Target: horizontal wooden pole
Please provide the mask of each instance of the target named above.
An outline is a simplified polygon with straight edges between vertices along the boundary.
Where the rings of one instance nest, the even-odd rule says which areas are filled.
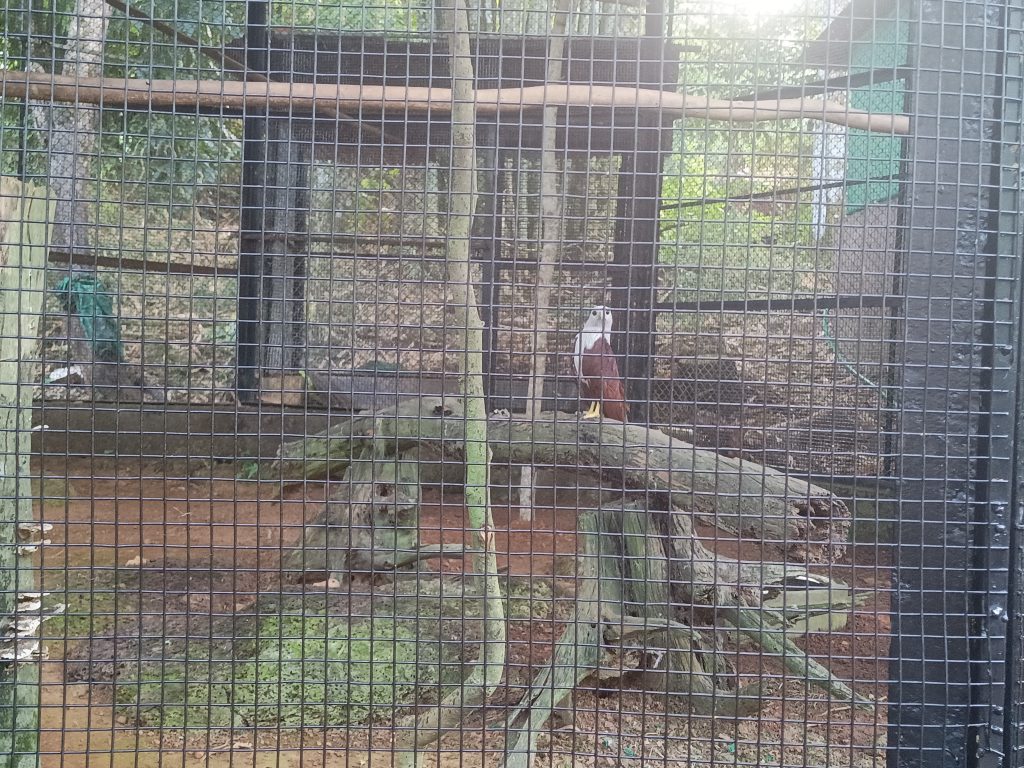
[[[90,103],[112,108],[254,108],[286,111],[325,111],[336,115],[339,110],[371,110],[406,114],[451,113],[453,92],[446,88],[310,83],[250,82],[199,80],[155,80],[107,78],[78,78],[51,74],[4,71],[0,73],[0,97],[71,103]],[[909,134],[911,120],[905,115],[871,114],[830,100],[801,98],[739,102],[647,89],[576,84],[556,84],[521,88],[476,90],[477,114],[516,113],[551,106],[586,108],[621,108],[656,112],[668,118],[687,117],[718,121],[747,123],[783,119],[813,119],[870,131],[894,134]]]

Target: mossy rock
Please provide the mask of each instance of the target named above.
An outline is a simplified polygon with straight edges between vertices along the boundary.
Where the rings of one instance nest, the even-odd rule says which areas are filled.
[[[328,727],[347,726],[393,716],[395,709],[412,704],[462,672],[453,644],[441,644],[438,621],[396,620],[392,618],[348,618],[309,612],[262,617],[253,643],[236,643],[233,663],[218,650],[208,648],[210,660],[197,660],[196,642],[189,642],[189,660],[168,660],[143,667],[137,680],[118,680],[114,699],[124,714],[134,715],[141,725],[166,728],[192,728],[267,725],[286,727]]]
[[[476,579],[463,580],[457,577],[446,577],[441,580],[422,585],[419,597],[419,615],[425,611],[437,614],[444,618],[462,620],[479,620],[483,618],[483,604],[480,581]],[[504,601],[506,616],[512,620],[551,619],[555,600],[552,581],[549,577],[504,575],[500,578],[499,583]],[[473,635],[468,640],[473,641],[479,639]]]
[[[529,576],[521,577],[508,576],[502,585],[505,597],[507,617],[512,620],[546,619],[551,618],[554,605],[554,595],[551,580]]]

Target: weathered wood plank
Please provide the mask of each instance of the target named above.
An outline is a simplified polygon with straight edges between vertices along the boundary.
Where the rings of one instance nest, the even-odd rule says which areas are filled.
[[[52,209],[44,190],[0,176],[0,621],[5,623],[0,664],[0,761],[11,768],[36,768],[38,760],[39,672],[32,650],[37,646],[38,621],[45,614],[41,601],[24,597],[35,589],[35,566],[30,547],[23,546],[34,524],[30,463],[31,431],[31,392],[28,362],[36,358],[39,320],[43,301],[43,278]],[[9,636],[15,615],[21,622],[31,619],[32,629],[15,629],[14,639]]]

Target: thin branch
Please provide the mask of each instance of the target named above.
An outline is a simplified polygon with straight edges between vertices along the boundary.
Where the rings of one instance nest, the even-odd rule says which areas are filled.
[[[483,379],[483,324],[476,301],[470,266],[470,240],[476,196],[476,141],[473,96],[474,70],[470,51],[469,20],[464,0],[448,0],[444,9],[449,32],[452,85],[452,110],[451,193],[446,235],[448,261],[446,302],[462,315],[464,326],[450,331],[449,349],[461,351],[463,418],[460,422],[461,442],[466,464],[464,498],[467,522],[481,551],[474,559],[477,580],[482,588],[483,636],[479,657],[460,684],[449,687],[441,693],[439,703],[418,715],[414,729],[400,734],[396,740],[396,764],[402,768],[420,766],[419,751],[460,725],[469,714],[485,703],[500,683],[505,667],[507,631],[497,569],[494,526],[489,499],[491,450],[487,439],[488,424]]]
[[[130,7],[127,3],[120,0],[104,0],[107,4],[131,18],[141,21],[154,29],[178,42],[195,48],[208,58],[220,65],[223,70],[245,75],[248,80],[252,81],[267,82],[268,78],[263,74],[253,71],[242,61],[220,49],[206,45],[169,24],[155,19],[134,7]]]
[[[750,201],[762,199],[767,199],[816,191],[822,191],[842,187],[848,187],[877,182],[890,182],[899,180],[898,175],[890,175],[851,180],[845,179],[839,181],[824,183],[819,183],[734,196],[711,197],[661,204],[661,210],[669,210],[703,206],[713,204]],[[678,222],[674,221],[662,222],[662,226],[676,226]]]
[[[0,95],[4,98],[25,98],[73,103],[94,103],[109,107],[252,107],[274,110],[324,110],[334,113],[343,108],[361,112],[382,111],[407,115],[433,112],[450,113],[453,105],[452,90],[445,88],[309,83],[260,83],[201,80],[159,80],[100,78],[77,78],[35,73],[0,71]],[[517,113],[550,107],[598,107],[659,111],[665,118],[688,117],[730,122],[752,122],[788,119],[813,119],[859,129],[890,134],[909,134],[910,116],[867,113],[833,101],[806,98],[752,102],[733,102],[671,92],[626,87],[552,84],[522,88],[484,89],[473,92],[478,114]]]
[[[542,393],[547,367],[550,294],[555,280],[555,271],[560,251],[564,247],[563,234],[563,210],[564,186],[567,181],[566,158],[561,158],[556,154],[558,108],[546,107],[543,112],[542,126],[541,181],[542,249],[534,287],[535,325],[532,369],[527,391],[527,412],[531,418],[537,418],[541,412],[543,403]],[[564,80],[563,60],[569,16],[572,10],[573,0],[556,0],[549,42],[546,79],[550,84]],[[519,490],[519,519],[525,521],[532,520],[535,491],[535,469],[531,464],[522,468],[521,486]]]
[[[879,84],[907,77],[911,74],[912,70],[908,67],[881,67],[869,71],[843,75],[791,85],[782,85],[765,88],[759,91],[737,96],[736,99],[742,101],[754,101],[762,99],[778,99],[800,97],[813,93],[820,93],[836,89],[851,89],[868,85]]]

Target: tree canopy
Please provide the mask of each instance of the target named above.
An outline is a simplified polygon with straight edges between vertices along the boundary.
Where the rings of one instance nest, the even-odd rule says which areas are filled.
[[[693,246],[702,243],[701,258],[711,282],[699,286],[695,274],[683,275],[675,291],[680,297],[704,290],[720,291],[730,264],[745,269],[763,259],[766,278],[751,287],[776,288],[768,277],[772,246],[791,246],[798,255],[809,242],[811,214],[799,195],[781,219],[752,207],[727,204],[726,199],[782,187],[795,187],[810,180],[815,131],[799,120],[748,126],[680,120],[674,154],[664,174],[663,260],[684,265],[694,259]],[[100,133],[96,199],[117,204],[134,202],[164,209],[167,220],[236,217],[240,176],[242,127],[237,117],[178,116],[127,109],[103,109]],[[755,13],[744,3],[681,2],[669,8],[666,22],[671,39],[685,47],[679,85],[688,93],[729,99],[761,88],[807,80],[808,72],[799,63],[799,50],[824,27],[826,0],[795,0],[775,13]],[[130,9],[161,24],[165,31],[116,9],[105,34],[103,74],[110,77],[219,79],[236,76],[194,46],[168,36],[167,26],[215,51],[245,34],[245,3],[240,0],[149,0]],[[371,4],[325,0],[310,3],[272,2],[271,25],[306,30],[409,36],[431,36],[438,23],[432,4],[386,0]],[[0,68],[23,71],[34,63],[49,72],[59,71],[75,6],[74,0],[17,1],[0,12]],[[0,109],[0,172],[30,180],[46,180],[46,133],[27,122],[24,106],[9,102]],[[543,35],[550,28],[551,4],[532,0],[479,4],[469,9],[471,27],[475,32]],[[642,8],[634,5],[584,1],[573,14],[570,35],[635,35],[643,30]],[[358,189],[378,198],[386,192],[380,169],[368,167]],[[734,252],[754,244],[755,254]]]

